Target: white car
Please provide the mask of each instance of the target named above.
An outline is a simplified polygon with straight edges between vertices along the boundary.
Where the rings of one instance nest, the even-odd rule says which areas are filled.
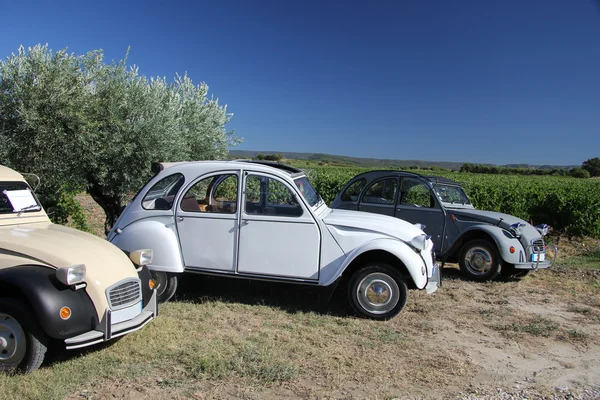
[[[154,248],[154,258],[149,268],[158,285],[159,301],[167,301],[176,291],[178,275],[186,272],[334,287],[343,278],[347,278],[349,299],[356,312],[362,316],[375,319],[388,319],[398,314],[406,304],[409,288],[425,289],[432,294],[441,284],[440,269],[435,263],[435,255],[432,242],[420,227],[392,217],[353,211],[329,209],[301,170],[283,164],[246,161],[199,161],[191,162],[154,164],[152,169],[156,174],[140,191],[124,211],[109,234],[108,240],[125,251],[141,248]]]

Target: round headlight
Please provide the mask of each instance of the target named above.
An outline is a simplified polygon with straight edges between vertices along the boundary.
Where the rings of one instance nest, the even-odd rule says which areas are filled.
[[[509,229],[513,234],[514,235],[518,237],[521,236],[526,225],[522,223],[515,223],[510,226]]]

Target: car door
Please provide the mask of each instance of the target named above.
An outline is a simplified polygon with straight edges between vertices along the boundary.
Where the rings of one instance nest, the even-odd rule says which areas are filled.
[[[365,189],[358,205],[358,210],[361,211],[371,212],[385,215],[394,216],[395,212],[395,203],[398,191],[399,179],[398,177],[386,177],[373,182]]]
[[[187,269],[203,269],[234,272],[236,265],[236,256],[238,241],[238,230],[239,210],[238,206],[240,171],[222,171],[200,177],[185,188],[178,202],[176,214],[177,227],[184,264]]]
[[[283,180],[270,174],[248,171],[244,172],[240,231],[239,236],[238,272],[251,274],[318,280],[319,274],[319,261],[321,237],[317,223],[294,188]]]
[[[395,208],[395,216],[406,221],[413,223],[420,223],[426,225],[424,231],[431,236],[434,243],[435,249],[439,252],[443,251],[443,241],[445,217],[442,208],[428,185],[420,179],[409,177],[403,177],[401,181],[398,203]]]

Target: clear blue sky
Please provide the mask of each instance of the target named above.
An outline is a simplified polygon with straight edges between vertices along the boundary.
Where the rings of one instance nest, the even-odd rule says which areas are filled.
[[[87,2],[0,0],[0,57],[5,58],[22,46],[46,43],[55,50],[67,47],[76,53],[103,48],[107,59],[121,59],[130,45],[130,62],[137,64],[144,75],[172,77],[185,72],[196,82],[206,81],[212,94],[235,115],[228,126],[245,139],[239,149],[253,150],[315,152],[364,157],[493,163],[515,163],[572,165],[600,155],[600,5],[597,0],[345,1],[225,1],[135,2],[126,0]]]

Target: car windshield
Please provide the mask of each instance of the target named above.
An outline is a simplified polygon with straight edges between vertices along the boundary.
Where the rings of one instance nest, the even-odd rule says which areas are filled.
[[[312,207],[319,204],[323,201],[320,196],[314,188],[309,181],[307,177],[303,176],[305,177],[298,178],[294,180],[295,184],[304,198],[309,204]]]
[[[437,184],[434,188],[435,192],[441,201],[445,203],[457,204],[470,205],[471,203],[467,196],[463,190],[460,186],[447,185],[443,184]]]
[[[29,186],[24,182],[0,182],[0,214],[19,213],[23,212],[38,211],[42,208],[33,194]]]

